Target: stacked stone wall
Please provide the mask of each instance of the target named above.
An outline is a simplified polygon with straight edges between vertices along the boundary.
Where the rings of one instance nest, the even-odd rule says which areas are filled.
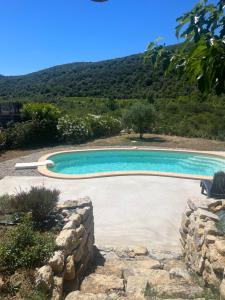
[[[94,224],[92,203],[88,197],[73,201],[67,201],[58,206],[64,221],[64,226],[56,238],[56,245],[57,249],[46,265],[42,267],[37,271],[36,282],[37,288],[51,294],[51,298],[55,300],[60,300],[68,293],[78,289],[84,277],[86,271],[93,258],[94,234]]]
[[[221,300],[225,300],[225,281],[224,277],[225,261],[225,200],[206,199],[204,200],[197,200],[199,199],[188,200],[187,207],[183,215],[180,229],[182,249],[183,251],[185,261],[189,268],[200,275],[201,275],[206,285],[214,287],[220,290]]]

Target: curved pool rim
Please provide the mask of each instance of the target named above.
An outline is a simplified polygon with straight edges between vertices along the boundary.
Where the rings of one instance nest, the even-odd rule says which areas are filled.
[[[59,179],[86,179],[106,177],[121,176],[157,176],[178,178],[198,180],[207,179],[212,179],[212,176],[206,176],[178,173],[171,172],[149,171],[121,171],[105,172],[86,174],[66,174],[53,172],[49,170],[47,166],[39,166],[37,169],[40,174],[49,177]],[[225,152],[219,151],[202,151],[194,150],[163,148],[158,148],[150,147],[152,148],[144,147],[103,147],[99,148],[92,148],[71,150],[67,150],[54,152],[46,154],[40,157],[38,162],[42,162],[51,158],[49,157],[56,155],[66,153],[86,152],[99,151],[125,150],[155,151],[167,152],[188,153],[198,154],[202,155],[215,157],[225,159]]]

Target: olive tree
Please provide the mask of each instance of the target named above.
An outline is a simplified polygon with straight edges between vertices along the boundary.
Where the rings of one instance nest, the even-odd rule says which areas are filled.
[[[125,113],[123,119],[124,119],[124,123],[126,127],[131,127],[135,132],[139,133],[140,137],[140,139],[142,139],[145,132],[148,132],[152,130],[154,122],[155,122],[156,114],[154,106],[150,104],[146,104],[138,103],[133,105],[132,105],[130,109]]]

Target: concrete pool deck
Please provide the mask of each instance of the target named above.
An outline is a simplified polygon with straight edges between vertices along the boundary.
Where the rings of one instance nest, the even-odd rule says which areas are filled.
[[[180,251],[179,234],[179,228],[182,214],[186,206],[188,198],[205,198],[200,192],[199,181],[195,180],[153,176],[131,176],[117,177],[97,178],[81,180],[69,180],[57,179],[39,176],[6,176],[0,182],[0,195],[7,193],[14,193],[19,190],[29,190],[31,186],[44,186],[48,188],[58,188],[61,192],[61,196],[60,201],[66,200],[70,200],[85,196],[91,197],[94,208],[96,245],[103,246],[123,247],[135,245],[143,245],[152,249],[174,251]]]

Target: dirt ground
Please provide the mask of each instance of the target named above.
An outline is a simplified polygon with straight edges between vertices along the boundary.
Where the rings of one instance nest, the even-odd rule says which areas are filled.
[[[89,142],[81,145],[76,145],[76,148],[90,147],[91,148],[97,146],[144,146],[166,148],[171,148],[199,150],[210,151],[225,151],[225,142],[221,141],[211,140],[196,138],[187,138],[183,137],[173,136],[146,134],[142,140],[138,139],[138,135],[132,134],[128,135],[121,135],[113,137],[98,139]],[[18,150],[11,150],[0,153],[0,162],[28,155],[32,153],[44,150],[53,149],[58,150],[62,148],[72,147],[71,146],[59,145],[52,147],[45,147],[32,149]]]

